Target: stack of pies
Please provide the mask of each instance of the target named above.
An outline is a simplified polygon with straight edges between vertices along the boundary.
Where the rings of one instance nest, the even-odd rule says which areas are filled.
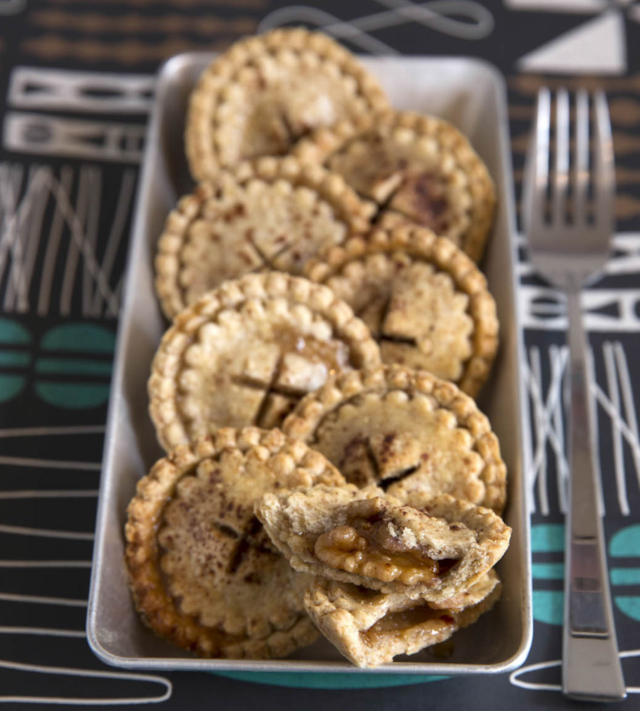
[[[441,642],[475,621],[499,599],[502,585],[494,568],[507,549],[511,531],[500,518],[506,503],[506,471],[497,439],[474,400],[489,375],[498,348],[497,308],[478,265],[491,229],[496,194],[488,172],[465,137],[441,119],[393,110],[376,81],[349,52],[324,35],[289,28],[240,41],[205,70],[191,97],[186,136],[187,158],[199,185],[172,210],[158,243],[155,290],[170,324],[154,357],[149,385],[150,415],[166,454],[140,482],[128,509],[126,558],[134,602],[145,624],[173,643],[204,657],[265,659],[285,656],[323,634],[352,663],[370,668]]]

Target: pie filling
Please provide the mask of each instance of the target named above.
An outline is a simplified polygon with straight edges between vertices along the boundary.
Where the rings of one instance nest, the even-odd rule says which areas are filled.
[[[375,499],[357,504],[372,504],[373,512],[369,515],[355,515],[349,524],[341,525],[327,531],[318,537],[314,545],[315,556],[323,563],[333,568],[375,579],[385,583],[397,581],[410,586],[422,583],[431,584],[455,565],[459,561],[451,559],[435,560],[416,544],[414,535],[409,531],[400,535],[391,517],[376,509]]]
[[[456,628],[455,619],[445,611],[432,609],[426,603],[408,609],[389,613],[361,634],[364,642],[372,646],[378,645],[382,640],[391,638],[397,641],[411,641],[439,636],[445,628]]]

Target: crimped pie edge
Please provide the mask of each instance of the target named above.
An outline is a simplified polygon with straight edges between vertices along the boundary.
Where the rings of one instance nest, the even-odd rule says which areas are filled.
[[[360,95],[366,99],[372,113],[389,109],[389,102],[377,79],[345,48],[323,33],[310,31],[302,27],[274,29],[262,35],[251,35],[237,42],[223,54],[212,61],[199,78],[190,98],[184,138],[187,158],[191,172],[196,180],[202,180],[212,176],[221,168],[213,140],[215,110],[221,90],[231,82],[241,81],[239,75],[242,68],[262,55],[283,49],[313,51],[326,62],[333,62],[342,73],[352,76],[357,82]]]
[[[474,400],[452,383],[437,378],[429,373],[395,365],[383,365],[373,369],[353,371],[339,375],[331,379],[315,392],[305,396],[283,423],[282,428],[286,434],[303,440],[312,446],[313,436],[324,417],[341,407],[349,400],[364,393],[385,393],[392,389],[413,390],[434,397],[439,406],[453,413],[458,420],[459,426],[467,429],[475,440],[475,449],[486,463],[480,478],[487,488],[483,505],[501,515],[506,502],[506,466],[501,456],[499,442],[492,430],[489,420],[478,408]]]
[[[364,323],[353,315],[352,310],[327,287],[280,272],[267,272],[263,274],[249,274],[239,279],[226,282],[216,289],[206,293],[201,299],[178,314],[160,342],[152,363],[151,374],[148,382],[149,414],[155,426],[159,442],[166,451],[177,445],[187,442],[189,438],[175,405],[177,392],[176,375],[180,372],[183,354],[200,327],[215,318],[219,311],[238,307],[249,299],[259,298],[264,300],[285,297],[294,303],[306,305],[330,323],[337,337],[343,339],[357,359],[367,366],[380,364],[379,348]],[[162,412],[164,403],[171,403],[173,415],[167,419]],[[176,428],[180,430],[179,438],[175,436]]]
[[[264,158],[242,164],[235,170],[225,170],[211,180],[201,182],[192,193],[182,197],[166,219],[164,230],[158,241],[155,263],[156,274],[155,287],[164,315],[171,320],[188,305],[184,299],[184,290],[179,282],[181,256],[188,228],[200,215],[205,204],[224,183],[232,182],[236,188],[245,188],[249,182],[256,180],[271,183],[284,179],[296,187],[305,187],[314,191],[333,208],[338,218],[344,222],[351,233],[368,230],[375,208],[374,204],[359,197],[353,189],[347,185],[342,177],[319,166],[305,165],[290,155],[284,158]]]
[[[418,136],[432,136],[451,151],[458,165],[467,176],[472,203],[470,224],[465,234],[462,250],[476,263],[482,258],[493,221],[496,203],[496,192],[494,184],[486,166],[473,148],[466,136],[446,120],[412,111],[397,111],[389,110],[374,116],[367,115],[349,119],[343,119],[330,128],[320,128],[307,137],[302,138],[294,148],[293,152],[301,161],[316,164],[322,164],[348,141],[379,126],[391,129],[400,128],[412,131]],[[390,210],[388,214],[400,214]],[[411,218],[402,218],[410,223]]]
[[[195,651],[204,656],[210,656],[217,643],[214,634],[193,617],[180,612],[164,589],[158,563],[157,527],[164,508],[172,496],[178,481],[204,460],[235,447],[244,453],[256,448],[265,450],[268,459],[278,455],[284,448],[296,467],[304,467],[306,462],[312,470],[318,470],[319,455],[300,443],[294,442],[277,430],[264,431],[254,427],[239,429],[223,428],[215,434],[192,444],[179,446],[165,457],[157,461],[149,473],[138,482],[135,495],[128,504],[125,528],[126,547],[125,554],[130,587],[136,608],[145,623],[158,634],[183,648]],[[243,655],[260,657],[286,656],[297,647],[312,643],[317,636],[309,620],[302,617],[289,631],[276,631],[266,639],[255,642],[249,639],[240,643]],[[330,477],[340,475],[327,461],[326,472]],[[313,472],[320,478],[323,472]],[[233,648],[238,651],[238,642]]]
[[[343,270],[348,263],[364,259],[373,254],[401,251],[411,256],[431,263],[451,277],[457,289],[469,297],[469,313],[474,323],[474,332],[472,336],[473,353],[466,363],[460,380],[456,383],[462,391],[474,398],[488,377],[498,349],[498,338],[499,326],[495,301],[488,289],[486,279],[471,259],[450,240],[445,237],[439,237],[429,229],[418,226],[403,226],[388,230],[374,228],[368,236],[354,236],[342,245],[325,250],[309,261],[304,270],[306,276],[313,281],[323,283]]]

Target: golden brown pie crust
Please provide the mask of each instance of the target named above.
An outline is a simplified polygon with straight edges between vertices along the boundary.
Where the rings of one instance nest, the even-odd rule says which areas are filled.
[[[485,165],[475,152],[467,138],[449,123],[441,119],[412,112],[389,112],[376,116],[365,116],[342,121],[332,127],[320,129],[297,145],[295,153],[302,161],[323,165],[345,177],[346,182],[367,198],[375,200],[382,210],[380,226],[387,228],[411,221],[430,228],[440,236],[449,237],[476,262],[481,259],[493,220],[496,199],[494,186]]]
[[[495,302],[487,288],[486,279],[471,259],[446,238],[439,238],[431,231],[423,228],[403,226],[390,230],[373,230],[368,236],[352,238],[341,246],[326,249],[306,265],[305,272],[310,279],[328,285],[353,308],[355,313],[365,321],[380,344],[383,361],[427,370],[437,376],[455,382],[463,391],[475,398],[488,376],[498,348],[498,322]]]
[[[394,496],[409,496],[413,491],[423,497],[446,493],[501,513],[506,501],[506,466],[500,454],[499,443],[486,416],[481,413],[473,400],[453,384],[441,380],[424,371],[418,371],[398,366],[381,366],[374,369],[343,374],[332,379],[316,392],[305,396],[284,422],[283,429],[289,435],[301,439],[322,453],[339,468],[348,481],[361,485],[383,482]]]
[[[190,446],[179,447],[155,464],[150,473],[139,481],[137,491],[128,508],[126,559],[134,602],[144,622],[158,634],[181,647],[205,657],[247,658],[283,657],[299,647],[313,642],[317,635],[301,604],[306,578],[295,574],[272,546],[253,513],[253,504],[263,493],[283,487],[310,486],[317,483],[338,485],[345,480],[322,456],[275,430],[267,432],[254,428],[239,430],[225,429]]]
[[[209,178],[221,168],[228,168],[244,160],[265,156],[286,154],[297,140],[310,131],[346,118],[353,118],[388,108],[388,102],[377,80],[344,48],[324,34],[311,32],[301,28],[286,28],[247,38],[234,44],[229,50],[214,60],[201,76],[190,98],[185,138],[187,156],[193,176],[198,180]]]
[[[413,654],[450,638],[454,632],[475,622],[481,615],[490,610],[500,597],[502,587],[497,575],[492,569],[464,594],[467,604],[463,607],[454,608],[447,606],[447,600],[439,604],[412,599],[400,593],[380,593],[347,583],[341,583],[316,576],[305,595],[305,608],[317,627],[348,660],[361,667],[368,668],[391,662],[396,655]]]
[[[269,269],[299,274],[306,260],[320,249],[344,242],[351,233],[368,230],[375,206],[359,198],[340,176],[328,172],[319,166],[305,166],[291,156],[283,159],[267,158],[244,164],[234,171],[223,171],[210,182],[203,182],[189,195],[183,197],[168,217],[157,247],[155,286],[165,315],[171,319],[184,308],[226,280]]]
[[[148,387],[150,402],[149,410],[161,444],[166,450],[202,437],[224,426],[241,427],[254,424],[267,428],[278,426],[302,396],[322,385],[332,372],[380,364],[379,349],[366,327],[329,288],[304,279],[276,272],[268,272],[226,282],[180,313],[164,336],[154,358]]]

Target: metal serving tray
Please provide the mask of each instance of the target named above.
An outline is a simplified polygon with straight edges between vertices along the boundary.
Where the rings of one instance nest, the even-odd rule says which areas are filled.
[[[188,52],[166,62],[159,75],[156,101],[150,124],[129,257],[127,285],[120,325],[105,445],[87,626],[89,644],[98,657],[108,664],[128,668],[197,670],[328,671],[367,673],[346,662],[325,639],[281,661],[207,660],[192,657],[153,635],[138,619],[129,592],[123,557],[126,508],[138,480],[161,454],[148,413],[147,382],[152,358],[166,325],[153,290],[153,255],[167,215],[180,196],[192,188],[183,150],[184,121],[189,94],[198,76],[214,55]],[[514,529],[510,547],[498,569],[504,585],[503,597],[492,611],[470,628],[455,633],[453,655],[445,661],[434,661],[427,651],[376,669],[374,673],[484,674],[510,671],[523,663],[531,645],[532,629],[529,525],[522,460],[522,396],[519,372],[521,334],[517,319],[515,277],[514,212],[505,89],[501,75],[491,66],[470,58],[364,58],[365,65],[378,77],[396,108],[415,110],[444,117],[462,129],[486,163],[496,183],[500,207],[483,267],[497,304],[501,327],[501,347],[492,378],[485,387],[481,404],[499,437],[509,474],[506,522]]]

